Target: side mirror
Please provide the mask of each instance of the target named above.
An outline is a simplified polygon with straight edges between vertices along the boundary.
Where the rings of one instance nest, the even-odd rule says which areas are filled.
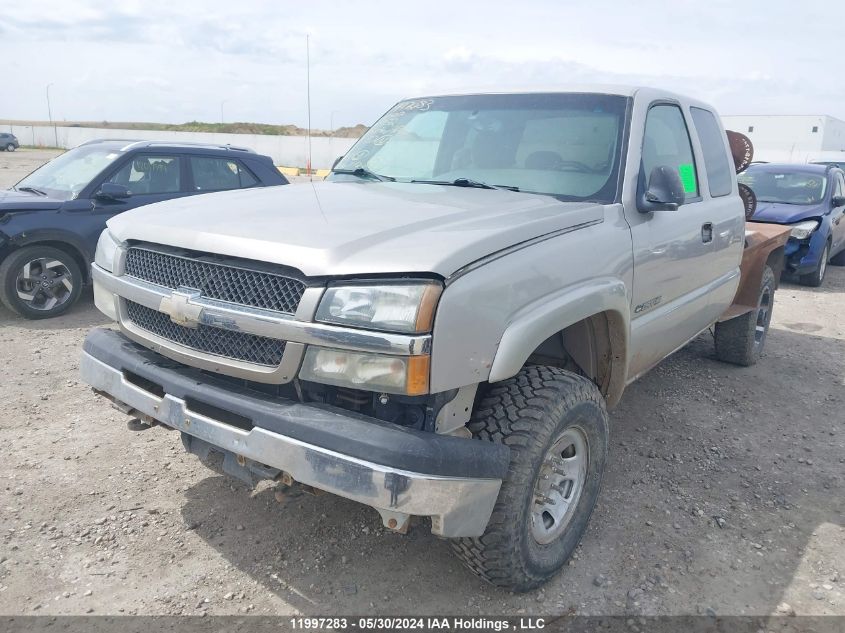
[[[646,190],[639,201],[638,210],[643,213],[665,210],[676,210],[685,202],[685,194],[683,184],[677,170],[665,165],[661,165],[654,168],[649,176]]]
[[[845,206],[845,196],[834,196],[832,199],[832,206],[835,208]]]
[[[131,191],[126,186],[114,183],[103,183],[99,189],[94,195],[95,198],[102,200],[112,200],[125,199],[131,197]]]
[[[338,163],[342,160],[344,156],[342,155],[335,159],[332,165],[331,169],[334,169]]]

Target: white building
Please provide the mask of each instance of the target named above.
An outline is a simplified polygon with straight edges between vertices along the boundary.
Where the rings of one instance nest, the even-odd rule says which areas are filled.
[[[721,117],[725,128],[748,135],[754,146],[754,161],[805,163],[817,160],[841,160],[845,163],[845,121],[826,115],[734,115]]]

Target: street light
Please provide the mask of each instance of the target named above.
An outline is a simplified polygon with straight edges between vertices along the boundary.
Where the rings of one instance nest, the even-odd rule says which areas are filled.
[[[307,171],[309,178],[311,177],[312,161],[311,126],[311,104],[310,81],[310,34],[306,34],[306,88],[307,110],[307,147],[308,151],[307,160]]]
[[[47,101],[48,113],[49,120],[51,125],[54,129],[55,147],[59,147],[57,133],[57,129],[55,124],[53,120],[51,108],[50,95],[49,90],[53,83],[51,83],[46,86],[46,97]]]
[[[225,123],[224,122],[224,104],[228,102],[228,99],[220,101],[220,116],[221,124]]]
[[[334,122],[334,115],[340,111],[337,110],[332,110],[330,113],[330,131],[332,138],[334,135],[334,129],[335,131]]]

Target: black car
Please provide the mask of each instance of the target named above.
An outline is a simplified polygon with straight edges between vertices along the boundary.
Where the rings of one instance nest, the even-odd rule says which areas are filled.
[[[270,159],[245,148],[151,141],[103,140],[85,143],[49,161],[8,190],[0,192],[0,301],[18,314],[33,319],[52,317],[65,312],[78,299],[83,285],[89,281],[89,272],[98,239],[108,219],[119,213],[147,204],[180,197],[216,191],[289,184]]]
[[[14,134],[0,132],[0,151],[14,151],[19,148],[19,142],[17,138]]]

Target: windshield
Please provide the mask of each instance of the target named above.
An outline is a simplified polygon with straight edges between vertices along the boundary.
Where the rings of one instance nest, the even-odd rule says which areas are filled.
[[[823,201],[827,187],[827,179],[825,175],[801,171],[776,171],[769,169],[756,169],[752,166],[737,177],[739,182],[748,186],[754,191],[758,202],[781,203],[785,204],[808,205],[818,204]]]
[[[451,183],[469,180],[494,186],[516,188],[524,192],[548,194],[568,200],[593,200],[612,203],[617,197],[627,99],[621,96],[565,93],[559,94],[477,95],[426,98],[400,102],[376,123],[335,167],[337,171],[361,170],[403,182],[420,181]]]
[[[75,199],[83,188],[97,175],[117,158],[121,155],[118,151],[95,146],[83,146],[71,150],[50,161],[26,177],[15,185],[15,189],[31,188],[58,199],[65,200]]]

